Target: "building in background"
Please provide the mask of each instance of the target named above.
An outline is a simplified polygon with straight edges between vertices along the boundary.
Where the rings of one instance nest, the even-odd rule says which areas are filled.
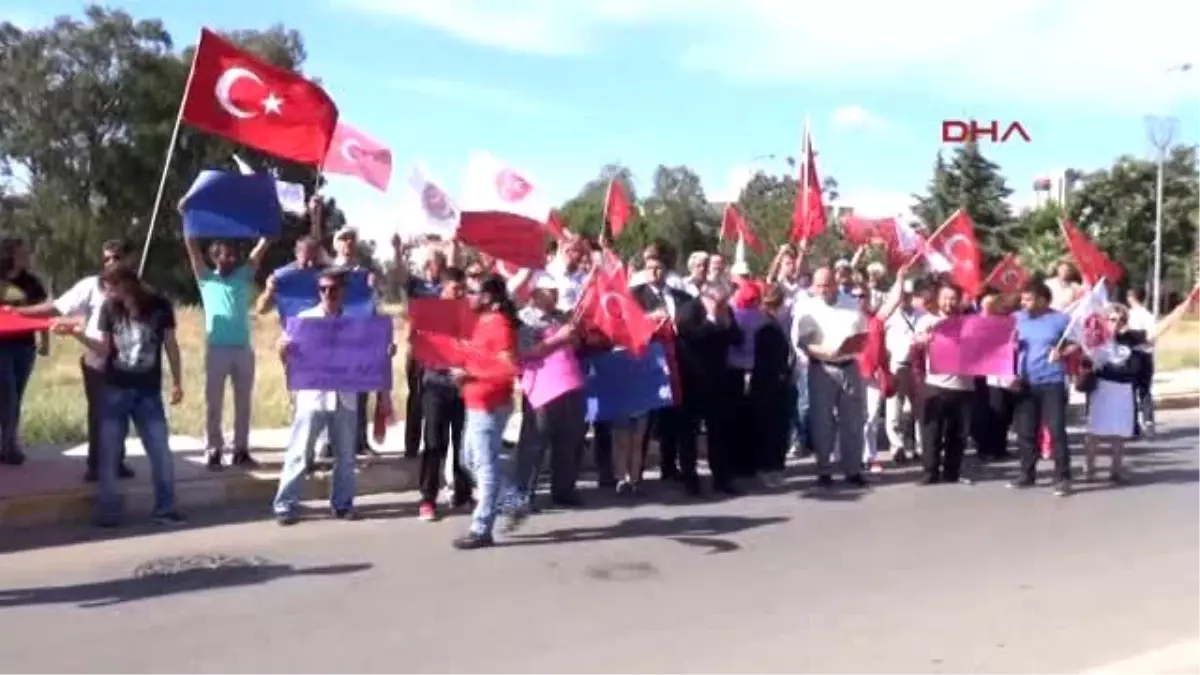
[[[1040,176],[1033,181],[1034,198],[1034,206],[1038,207],[1051,203],[1064,204],[1072,192],[1079,187],[1081,177],[1079,172],[1073,169],[1059,169]]]

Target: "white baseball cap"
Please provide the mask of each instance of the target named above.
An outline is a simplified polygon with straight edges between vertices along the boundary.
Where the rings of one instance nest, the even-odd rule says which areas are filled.
[[[358,233],[357,229],[351,226],[344,226],[336,231],[334,235],[334,239],[337,240],[351,238],[358,239]]]
[[[837,260],[834,265],[835,269],[839,269],[843,268],[850,267],[850,263],[849,260],[843,258]]]

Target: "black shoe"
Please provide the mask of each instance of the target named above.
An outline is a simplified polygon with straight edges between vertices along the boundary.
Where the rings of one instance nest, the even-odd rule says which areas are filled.
[[[716,481],[713,485],[713,490],[718,493],[729,496],[740,496],[742,493],[732,481]]]
[[[209,470],[218,471],[223,468],[223,452],[218,449],[211,449],[206,452],[206,465]]]
[[[817,486],[823,488],[832,488],[834,485],[834,481],[831,475],[826,474],[822,474],[818,476],[816,483]]]
[[[1057,482],[1052,493],[1058,497],[1066,497],[1072,495],[1072,486],[1070,480],[1066,480]]]
[[[467,534],[455,540],[452,545],[455,549],[462,550],[471,550],[489,547],[494,545],[494,540],[491,534],[477,534],[473,532],[468,532]]]
[[[511,534],[516,532],[525,524],[532,512],[532,506],[522,506],[511,510],[505,514],[502,531],[507,534]]]
[[[699,479],[695,476],[683,476],[681,479],[685,494],[690,497],[697,497],[701,495],[702,491]]]
[[[95,468],[89,467],[85,472],[83,480],[87,483],[94,483],[98,482],[98,473]]]
[[[294,513],[287,513],[283,514],[275,514],[275,520],[278,525],[284,527],[293,525],[297,523],[299,519]]]
[[[551,501],[553,506],[561,508],[580,508],[584,506],[582,498],[577,494],[572,493],[558,496],[552,496]]]
[[[961,476],[956,479],[952,480],[948,480],[948,482],[955,482],[961,485],[968,486],[975,484],[972,478]]]
[[[854,474],[846,477],[845,481],[847,485],[857,488],[864,488],[868,487],[868,482],[862,474]]]
[[[333,457],[333,452],[331,444],[325,443],[319,453],[319,459],[324,460],[331,460]]]
[[[939,484],[941,480],[939,476],[926,474],[921,479],[919,482],[919,485],[927,486]]]
[[[615,478],[604,478],[597,481],[597,487],[601,489],[607,490],[611,490],[615,488],[618,482]]]
[[[1007,486],[1012,489],[1026,489],[1035,486],[1036,481],[1032,478],[1026,477],[1022,477],[1011,481]]]
[[[118,467],[117,475],[119,480],[125,480],[134,478],[136,476],[135,472],[124,463],[122,462]]]
[[[660,471],[660,475],[659,480],[663,482],[673,482],[681,479],[681,473],[677,470],[671,470],[669,469]]]
[[[305,466],[305,474],[309,476],[315,474],[318,468],[316,461],[312,458],[307,458]]]
[[[92,519],[92,525],[95,527],[105,529],[111,529],[120,527],[122,523],[120,518],[116,516],[97,516]]]
[[[231,463],[235,466],[246,469],[253,469],[259,467],[259,463],[253,458],[248,450],[238,450],[234,452]]]
[[[26,455],[19,449],[14,448],[0,455],[0,464],[12,466],[21,466],[26,460]]]
[[[177,512],[172,510],[167,512],[157,513],[153,515],[152,519],[155,524],[165,526],[172,526],[182,524],[186,522],[182,515]]]
[[[357,511],[352,508],[347,508],[345,509],[333,509],[331,514],[333,518],[346,521],[357,521],[361,518]]]

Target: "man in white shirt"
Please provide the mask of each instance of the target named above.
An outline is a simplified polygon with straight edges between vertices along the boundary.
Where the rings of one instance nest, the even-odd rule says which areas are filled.
[[[920,413],[920,396],[922,384],[914,379],[911,358],[914,342],[916,325],[925,314],[924,310],[915,306],[913,298],[914,284],[910,279],[903,284],[900,304],[896,312],[886,320],[886,343],[895,390],[893,396],[887,399],[885,405],[885,428],[893,461],[903,462],[907,460],[909,451],[914,451],[918,457],[921,453],[920,436],[915,429]],[[906,404],[910,413],[907,422],[902,421]]]
[[[98,339],[100,335],[98,321],[100,309],[107,297],[97,274],[80,280],[69,290],[54,301],[26,307],[14,307],[13,311],[29,317],[76,317],[84,319],[85,334]],[[98,466],[101,416],[100,405],[104,384],[105,359],[85,349],[81,361],[82,376],[87,410],[88,451],[85,481],[96,482],[98,478]],[[101,246],[103,270],[114,267],[127,259],[132,250],[126,242],[119,240],[108,240]],[[118,476],[122,479],[134,478],[134,473],[125,463],[125,447],[122,446],[119,456]]]
[[[296,522],[302,482],[306,473],[307,458],[311,455],[322,433],[327,430],[334,462],[332,477],[331,504],[334,517],[345,520],[357,519],[353,504],[356,491],[355,458],[357,448],[360,398],[357,391],[337,391],[300,390],[295,392],[295,413],[278,488],[272,507],[279,525],[290,525]],[[298,318],[309,319],[343,316],[347,271],[337,268],[329,268],[320,273],[319,286],[320,304],[298,314]],[[280,338],[279,354],[286,367],[289,354],[287,335]]]
[[[705,251],[695,251],[690,254],[687,260],[688,276],[681,281],[677,288],[685,292],[694,298],[698,298],[703,287],[707,280],[709,257]]]
[[[941,483],[971,483],[961,472],[974,398],[974,378],[957,374],[934,374],[928,368],[928,349],[926,349],[926,361],[921,434],[924,440],[924,474],[921,484],[926,485]],[[938,291],[936,309],[923,315],[916,324],[915,342],[925,346],[930,344],[935,327],[946,319],[960,314],[962,310],[962,293],[955,286],[943,285]]]
[[[582,264],[588,254],[588,243],[580,237],[562,243],[562,247],[544,271],[553,277],[557,284],[557,310],[564,312],[572,312],[579,300],[587,277]]]
[[[1058,264],[1055,277],[1046,280],[1045,285],[1051,290],[1051,308],[1060,311],[1064,310],[1074,302],[1080,295],[1082,291],[1080,284],[1076,281],[1073,267],[1069,262],[1063,261]]]
[[[862,463],[866,406],[864,385],[857,363],[857,352],[841,349],[848,339],[866,333],[866,321],[859,299],[840,295],[833,269],[825,267],[814,272],[811,299],[797,303],[793,310],[791,341],[808,359],[808,417],[809,433],[817,462],[819,487],[833,487],[832,458],[836,449],[847,482],[854,487],[866,487]]]
[[[1134,383],[1134,387],[1141,427],[1148,435],[1154,434],[1154,403],[1151,388],[1154,375],[1154,349],[1152,341],[1147,341],[1135,348],[1150,356],[1149,360],[1150,366],[1140,381]],[[1127,325],[1132,330],[1144,331],[1148,337],[1154,335],[1157,323],[1153,312],[1145,306],[1146,294],[1143,288],[1133,287],[1127,291],[1127,303],[1129,308]]]

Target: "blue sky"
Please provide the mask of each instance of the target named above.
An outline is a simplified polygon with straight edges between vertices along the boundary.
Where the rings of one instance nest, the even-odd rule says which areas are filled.
[[[1200,70],[1168,73],[1170,66],[1187,62],[1200,66],[1200,46],[1191,33],[1200,22],[1200,10],[1189,3],[1143,0],[1134,7],[1116,0],[1016,0],[963,3],[957,0],[799,2],[782,0],[449,0],[208,0],[202,3],[137,0],[114,4],[141,16],[162,15],[180,46],[193,41],[201,24],[218,29],[261,28],[280,21],[303,32],[310,57],[304,71],[321,78],[340,105],[342,119],[389,144],[398,165],[389,195],[339,178],[329,187],[354,221],[367,227],[392,219],[406,166],[421,160],[452,187],[457,186],[466,157],[473,150],[489,150],[525,172],[556,201],[569,198],[608,161],[629,165],[645,190],[657,164],[687,164],[699,172],[712,199],[729,197],[756,168],[781,169],[782,164],[752,157],[798,153],[805,116],[811,121],[821,174],[837,177],[845,203],[869,214],[890,215],[902,210],[929,178],[944,118],[1020,120],[1033,140],[989,147],[987,154],[1002,165],[1019,202],[1028,202],[1033,178],[1064,167],[1098,168],[1122,153],[1149,154],[1144,118],[1150,112],[1177,117],[1179,140],[1196,143],[1200,100]],[[0,17],[31,27],[59,13],[79,13],[83,3],[54,0],[0,0]]]

